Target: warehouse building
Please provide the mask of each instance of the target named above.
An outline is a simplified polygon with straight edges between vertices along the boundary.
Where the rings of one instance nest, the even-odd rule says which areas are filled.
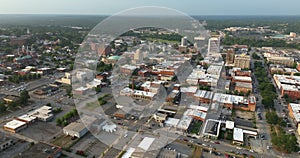
[[[78,122],[73,122],[68,125],[67,126],[63,128],[63,133],[66,135],[68,135],[72,137],[76,137],[79,138],[85,135],[88,131],[88,130],[84,124],[80,121],[76,121]]]

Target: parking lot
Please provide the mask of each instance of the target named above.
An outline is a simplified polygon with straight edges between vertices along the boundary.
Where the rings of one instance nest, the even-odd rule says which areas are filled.
[[[27,137],[31,138],[35,140],[42,141],[47,141],[53,139],[53,136],[57,135],[58,133],[62,131],[62,129],[61,128],[54,125],[50,124],[46,122],[43,122],[37,121],[31,124],[25,129],[19,133]]]
[[[98,157],[106,150],[108,146],[100,141],[96,138],[90,133],[86,133],[88,134],[81,138],[80,139],[72,148],[71,146],[71,148],[74,154],[78,150],[82,150],[86,152],[86,154],[90,157],[94,157],[92,156]]]

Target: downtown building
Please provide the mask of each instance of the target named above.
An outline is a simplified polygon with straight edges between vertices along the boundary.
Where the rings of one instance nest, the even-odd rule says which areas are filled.
[[[276,85],[280,91],[280,95],[283,96],[286,94],[292,99],[299,99],[300,97],[300,76],[296,76],[278,75],[276,73],[273,77],[274,81]]]
[[[250,67],[250,56],[245,54],[240,54],[242,55],[235,55],[234,60],[234,66],[242,69],[249,69]]]
[[[208,42],[208,53],[216,53],[220,52],[220,39],[215,37],[211,38],[210,38]]]

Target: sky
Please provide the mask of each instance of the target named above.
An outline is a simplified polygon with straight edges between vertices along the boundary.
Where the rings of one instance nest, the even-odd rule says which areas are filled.
[[[108,15],[115,14],[123,10],[143,6],[156,6],[172,8],[191,15],[300,15],[300,0],[0,0],[0,14],[78,14],[85,14]]]

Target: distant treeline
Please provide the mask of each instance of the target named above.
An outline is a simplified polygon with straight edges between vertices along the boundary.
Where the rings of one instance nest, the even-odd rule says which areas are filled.
[[[222,44],[227,45],[232,45],[236,44],[247,45],[251,47],[281,47],[292,48],[300,50],[300,44],[296,43],[287,43],[286,41],[278,39],[263,39],[249,38],[245,38],[231,37],[227,36],[223,39],[222,40]]]
[[[199,21],[203,21],[205,20],[207,24],[206,29],[212,30],[216,30],[223,29],[227,27],[238,26],[244,27],[251,26],[249,27],[266,26],[270,26],[271,29],[278,30],[283,30],[287,33],[291,31],[295,32],[300,33],[300,16],[191,16]],[[24,26],[77,26],[93,28],[95,26],[104,19],[108,17],[107,15],[0,15],[0,19],[1,23],[0,26],[17,26],[15,25]],[[282,26],[288,24],[285,28]]]

